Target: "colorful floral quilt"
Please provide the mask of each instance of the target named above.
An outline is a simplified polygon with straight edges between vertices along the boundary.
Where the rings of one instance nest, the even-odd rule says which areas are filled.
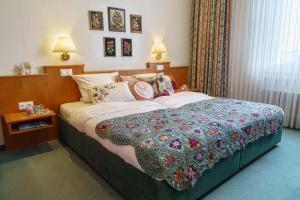
[[[249,143],[253,142],[261,137],[276,133],[281,127],[283,120],[283,112],[281,108],[275,106],[264,104],[221,98],[216,98],[208,100],[202,101],[186,105],[176,109],[166,109],[111,119],[102,122],[97,125],[96,130],[97,134],[102,138],[110,139],[114,144],[123,145],[132,145],[135,149],[137,158],[144,171],[153,178],[166,180],[171,186],[179,191],[193,187],[197,180],[205,170],[212,168],[221,158],[225,158],[231,156],[236,151],[244,148]]]

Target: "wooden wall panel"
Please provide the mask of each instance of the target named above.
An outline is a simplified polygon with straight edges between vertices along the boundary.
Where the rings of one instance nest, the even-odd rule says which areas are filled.
[[[48,75],[48,80],[49,82],[48,89],[50,101],[50,108],[57,113],[59,113],[60,105],[64,103],[72,102],[81,100],[80,99],[80,93],[77,85],[75,81],[69,76],[63,76],[65,77],[60,76],[60,69],[72,69],[74,75],[79,74],[83,74],[84,72],[84,65],[64,65],[62,66],[44,66],[44,70]]]
[[[189,79],[189,67],[187,66],[183,66],[185,67],[171,67],[169,73],[169,74],[173,76],[177,83],[179,87],[185,84],[188,85]]]
[[[0,87],[1,85],[0,94],[0,115],[7,113],[16,112],[18,111],[18,102],[23,101],[28,101],[33,100],[37,104],[43,104],[48,107],[49,106],[48,85],[48,78],[47,74],[40,74],[42,75],[19,76],[6,76],[0,77]]]
[[[170,62],[149,62],[147,63],[146,64],[147,68],[151,68],[156,70],[156,72],[165,72],[163,73],[168,75],[170,72]],[[163,66],[163,70],[159,70],[157,69],[159,65],[162,65]]]
[[[35,104],[44,104],[46,108],[49,106],[48,83],[48,77],[46,73],[41,75],[19,76],[8,76],[0,77],[0,87],[1,85],[0,94],[0,112],[3,130],[3,133],[6,149],[14,149],[24,147],[38,142],[42,142],[57,138],[57,131],[53,129],[49,132],[48,131],[44,131],[40,133],[12,135],[9,135],[6,129],[3,118],[3,114],[17,112],[19,112],[18,107],[18,102],[25,101],[34,101]]]

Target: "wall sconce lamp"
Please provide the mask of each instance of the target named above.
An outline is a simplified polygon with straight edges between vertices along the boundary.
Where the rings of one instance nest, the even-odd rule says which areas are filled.
[[[167,52],[167,50],[165,46],[162,42],[154,42],[152,49],[152,54],[156,54],[155,56],[156,60],[160,60],[162,58],[162,54]]]
[[[69,53],[77,51],[76,50],[75,46],[72,40],[68,37],[57,37],[57,38],[54,49],[53,50],[54,53],[62,53],[61,58],[64,62],[65,61],[69,60],[70,56]]]

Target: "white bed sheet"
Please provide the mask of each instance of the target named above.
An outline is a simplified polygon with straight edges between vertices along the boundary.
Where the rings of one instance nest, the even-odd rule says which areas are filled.
[[[79,101],[78,102],[74,102],[62,104],[60,107],[60,113],[64,118],[68,120],[73,111],[74,111],[81,108],[90,106],[93,104],[86,103]]]
[[[164,96],[154,99],[154,102],[158,103],[162,105],[167,108],[178,108],[183,106],[187,104],[194,103],[200,101],[211,99],[214,98],[209,96],[208,95],[196,92],[191,92],[185,91],[187,92],[179,92],[174,94],[170,96]]]
[[[69,103],[61,105],[61,113],[67,121],[81,132],[86,134],[94,139],[104,146],[108,150],[122,158],[126,162],[130,164],[143,172],[144,172],[138,161],[136,157],[135,151],[133,147],[129,145],[117,145],[113,144],[110,140],[100,138],[96,133],[95,128],[98,123],[105,120],[129,115],[139,113],[144,113],[156,110],[170,108],[177,108],[185,105],[191,103],[204,100],[213,98],[200,93],[188,92],[180,92],[170,96],[161,97],[157,98],[153,101],[144,101],[122,102],[112,102],[93,105],[80,102]]]

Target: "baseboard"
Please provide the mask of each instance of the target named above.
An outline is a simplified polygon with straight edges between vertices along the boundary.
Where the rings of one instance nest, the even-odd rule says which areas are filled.
[[[6,150],[5,149],[5,145],[0,145],[0,151]]]

